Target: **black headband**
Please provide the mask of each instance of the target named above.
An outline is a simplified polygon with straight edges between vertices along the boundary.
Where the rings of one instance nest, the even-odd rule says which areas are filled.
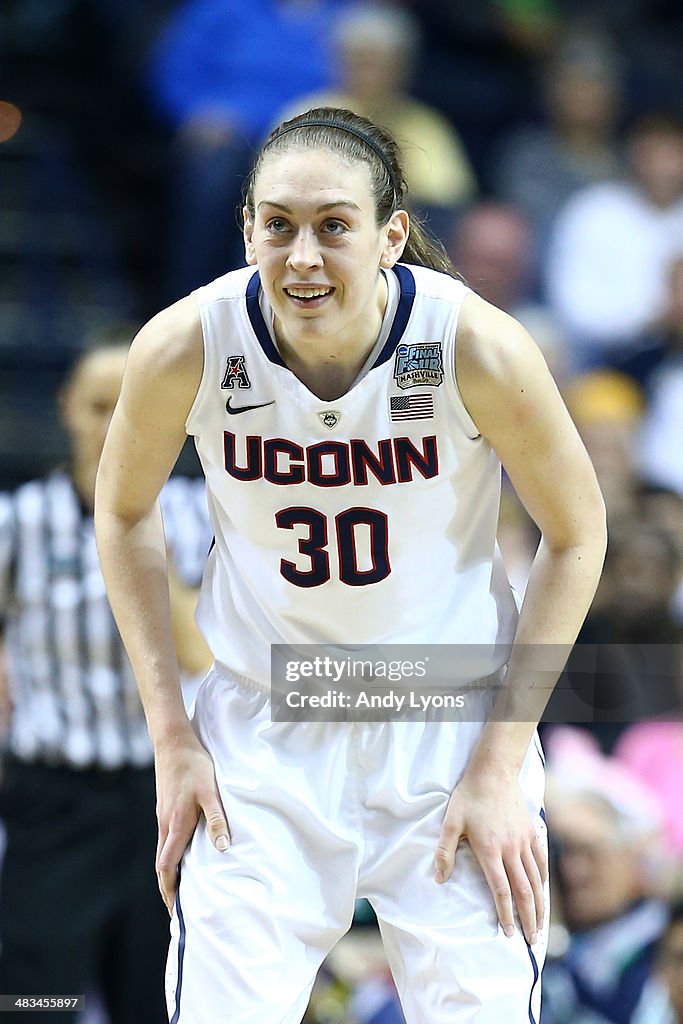
[[[264,150],[279,140],[281,136],[291,131],[312,127],[329,127],[349,134],[357,138],[375,153],[388,173],[393,189],[395,198],[399,199],[401,193],[395,173],[386,155],[373,138],[361,130],[351,126],[343,124],[331,119],[318,119],[307,121],[300,121],[296,123],[291,123],[279,131],[265,146]]]

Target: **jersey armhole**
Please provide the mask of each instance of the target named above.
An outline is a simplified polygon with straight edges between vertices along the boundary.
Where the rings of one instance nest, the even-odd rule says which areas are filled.
[[[210,357],[207,344],[207,340],[206,305],[201,300],[201,289],[193,293],[198,306],[202,336],[203,358],[203,364],[202,373],[196,395],[185,420],[185,428],[187,435],[196,437],[194,427],[199,416],[205,394],[210,373]]]

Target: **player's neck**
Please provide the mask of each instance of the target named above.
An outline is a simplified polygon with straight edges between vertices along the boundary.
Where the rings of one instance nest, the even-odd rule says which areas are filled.
[[[286,331],[276,318],[274,325],[279,351],[287,366],[313,394],[326,401],[331,401],[342,396],[350,389],[376,343],[381,330],[388,299],[388,291],[384,275],[380,275],[378,291],[371,308],[335,334],[325,335],[298,336],[293,344],[290,340]]]
[[[287,360],[288,366],[308,390],[324,401],[332,401],[341,397],[349,390],[356,379],[366,358],[360,358],[350,365],[342,365],[338,360],[331,360],[327,362],[316,362],[313,366],[295,357],[291,360]]]

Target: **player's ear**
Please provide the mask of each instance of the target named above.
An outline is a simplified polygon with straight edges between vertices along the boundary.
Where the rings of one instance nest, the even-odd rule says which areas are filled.
[[[382,267],[389,268],[401,259],[409,234],[409,218],[407,212],[403,210],[396,210],[384,228],[385,239],[380,262]]]
[[[256,260],[255,250],[253,242],[253,232],[254,226],[246,204],[243,209],[243,234],[245,245],[245,251],[246,261],[248,265],[256,265]]]

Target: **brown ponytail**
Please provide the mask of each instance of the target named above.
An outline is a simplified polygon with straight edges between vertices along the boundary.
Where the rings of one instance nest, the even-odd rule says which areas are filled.
[[[414,214],[410,214],[410,228],[409,237],[402,258],[402,262],[433,269],[462,281],[462,277],[453,264],[442,242],[431,235],[427,229]]]
[[[396,209],[407,209],[406,198],[408,190],[399,147],[389,132],[371,121],[344,108],[321,107],[312,109],[278,126],[266,140],[245,183],[244,202],[252,218],[254,217],[254,185],[266,154],[270,152],[284,152],[291,148],[300,147],[330,149],[351,162],[367,163],[371,171],[373,192],[378,226],[386,224]],[[410,234],[401,261],[429,268],[461,279],[442,243],[430,235],[418,219],[411,216]]]

